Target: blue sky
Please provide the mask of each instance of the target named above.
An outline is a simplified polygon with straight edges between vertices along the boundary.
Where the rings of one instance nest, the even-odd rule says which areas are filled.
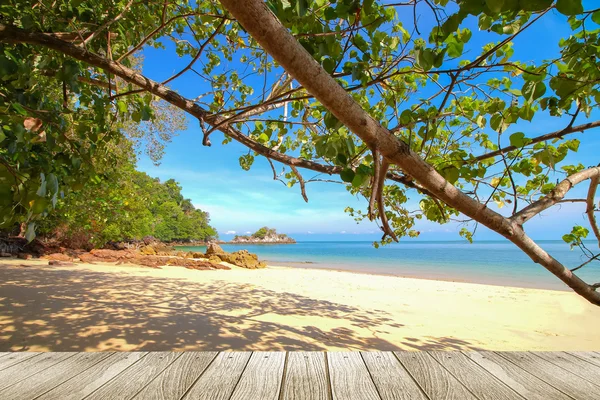
[[[198,207],[210,213],[212,222],[224,240],[235,234],[245,234],[266,225],[293,236],[300,240],[377,240],[381,235],[376,223],[366,222],[358,224],[343,210],[347,206],[365,208],[365,201],[352,196],[342,185],[316,182],[307,185],[308,204],[301,198],[299,186],[288,188],[280,182],[273,180],[271,168],[265,159],[257,158],[251,170],[246,172],[240,168],[238,158],[248,152],[246,148],[234,142],[222,146],[223,135],[217,132],[211,136],[213,147],[202,146],[202,133],[195,120],[190,120],[189,128],[180,134],[168,145],[161,165],[157,167],[143,154],[137,163],[141,170],[162,180],[173,178],[183,185],[183,193]],[[555,13],[543,18],[536,27],[520,36],[515,43],[515,58],[523,60],[537,60],[558,49],[557,42],[566,35],[565,18]],[[531,236],[538,239],[558,239],[576,223],[586,225],[583,205],[567,204],[547,211],[543,216],[528,223],[526,229]],[[161,80],[180,69],[189,60],[164,56],[164,50],[146,50],[144,72],[153,79]],[[422,232],[419,240],[459,240],[459,224],[440,225],[428,222],[419,222],[416,229]],[[593,166],[599,162],[596,149],[600,149],[600,129],[588,132],[579,152],[569,160]],[[536,117],[533,124],[512,128],[505,136],[516,131],[523,131],[530,137],[560,129],[567,124],[554,118]],[[174,83],[173,87],[184,95],[194,97],[203,84],[196,75],[187,73]],[[492,40],[499,40],[497,35],[484,33],[481,38],[475,26],[470,26],[474,33],[471,45],[476,46]],[[496,234],[480,226],[476,238],[482,240],[499,238]],[[310,171],[305,171],[305,179],[312,176]],[[580,188],[576,191],[582,194],[586,188]],[[585,122],[582,117],[577,123]],[[419,208],[415,200],[414,207]],[[572,137],[583,137],[579,134]]]

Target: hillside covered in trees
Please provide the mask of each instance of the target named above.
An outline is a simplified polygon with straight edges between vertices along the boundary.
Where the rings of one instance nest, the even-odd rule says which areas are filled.
[[[294,239],[284,234],[277,233],[276,229],[264,226],[256,231],[251,235],[236,235],[230,243],[297,243]]]
[[[126,170],[115,171],[112,176],[94,181],[81,190],[69,194],[41,224],[40,233],[57,239],[70,247],[81,248],[102,246],[110,241],[139,240],[146,236],[152,236],[161,241],[189,240],[198,241],[206,241],[217,237],[217,232],[209,223],[209,214],[194,207],[190,199],[185,199],[181,193],[182,188],[173,178],[164,182],[135,170],[131,164]]]

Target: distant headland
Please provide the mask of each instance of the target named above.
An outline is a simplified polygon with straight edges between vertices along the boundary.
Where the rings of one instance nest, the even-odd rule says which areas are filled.
[[[296,243],[295,239],[290,237],[285,234],[280,234],[276,232],[276,229],[269,228],[265,226],[259,229],[251,235],[235,236],[231,241],[226,243],[237,244],[292,244]]]

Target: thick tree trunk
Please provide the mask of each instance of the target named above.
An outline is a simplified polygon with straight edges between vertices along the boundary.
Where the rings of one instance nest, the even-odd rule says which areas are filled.
[[[447,181],[431,166],[423,160],[406,145],[374,119],[323,69],[278,20],[262,0],[220,0],[224,6],[265,50],[292,76],[346,126],[366,143],[371,149],[379,151],[389,162],[395,164],[429,191],[445,203],[512,241],[535,262],[541,264],[579,294],[595,304],[600,306],[600,294],[552,257],[527,236],[520,226],[463,193]]]
[[[528,237],[518,224],[507,219],[466,195],[448,182],[436,171],[361,108],[343,88],[337,84],[287,31],[261,0],[221,0],[224,5],[244,27],[282,66],[343,123],[373,149],[377,150],[391,163],[396,165],[413,178],[431,195],[509,239],[525,252],[535,262],[541,264],[579,294],[594,304],[600,305],[600,294],[553,258]],[[29,32],[16,27],[0,24],[0,42],[37,44],[54,50],[111,73],[167,101],[202,121],[210,115],[201,106],[160,84],[118,63],[44,33]],[[219,125],[218,129],[259,154],[286,164],[331,174],[337,168],[283,154],[264,146],[225,124],[222,118],[209,121],[212,126]],[[392,179],[411,185],[412,180],[392,175]]]

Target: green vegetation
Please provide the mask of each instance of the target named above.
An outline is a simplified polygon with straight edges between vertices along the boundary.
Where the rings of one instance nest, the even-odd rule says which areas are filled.
[[[277,234],[276,229],[272,229],[265,226],[259,229],[251,235],[255,238],[263,239],[267,236],[273,236]]]
[[[80,189],[72,191],[62,199],[58,200],[54,211],[42,220],[38,229],[43,235],[58,239],[69,247],[80,248],[100,247],[110,241],[139,240],[146,236],[152,236],[162,241],[188,240],[206,241],[217,237],[217,232],[209,223],[208,213],[195,209],[190,200],[183,197],[178,183],[172,179],[162,182],[134,169],[134,155],[130,149],[126,151],[116,150],[123,153],[116,165],[105,166],[103,171]]]
[[[586,298],[600,305],[599,285],[582,282],[563,265],[527,236],[524,225],[536,215],[564,200],[572,186],[590,181],[586,210],[591,229],[578,227],[564,239],[576,247],[590,231],[600,240],[595,217],[600,169],[567,159],[594,139],[587,133],[600,126],[596,118],[600,100],[600,9],[585,9],[581,0],[420,0],[393,3],[371,0],[300,0],[270,1],[252,0],[137,2],[123,0],[37,1],[7,0],[0,7],[0,229],[21,225],[21,232],[31,239],[37,222],[59,205],[60,196],[96,180],[102,167],[113,165],[118,154],[111,151],[125,140],[143,137],[139,132],[128,136],[123,127],[156,119],[158,97],[198,120],[207,146],[222,131],[225,144],[235,140],[250,149],[239,158],[241,168],[250,169],[256,157],[268,157],[275,177],[291,187],[299,186],[304,199],[308,198],[307,184],[315,180],[342,181],[351,194],[367,199],[363,208],[346,208],[358,221],[367,218],[381,224],[383,243],[420,234],[414,227],[419,219],[443,224],[456,219],[465,223],[460,235],[471,241],[479,223],[508,239]],[[166,54],[192,60],[180,71],[160,83],[139,71],[136,53],[145,46],[153,46]],[[516,52],[514,46],[536,46],[522,41],[523,32],[547,22],[560,25],[569,32],[558,43],[541,45],[533,62],[524,50]],[[191,69],[198,77],[198,92],[186,91],[186,99],[167,85]],[[158,230],[167,237],[180,234],[166,227]],[[305,180],[302,174],[308,170],[322,177]],[[176,209],[164,204],[161,213],[174,214]],[[541,131],[539,117],[553,130]]]
[[[181,193],[181,187],[172,179],[162,182],[143,173],[136,171],[131,167],[114,173],[109,177],[89,183],[83,190],[72,192],[57,204],[56,209],[40,226],[41,233],[58,239],[71,247],[79,248],[100,247],[109,241],[138,240],[146,236],[152,236],[162,241],[188,240],[206,241],[217,237],[217,232],[209,223],[208,213],[195,209],[189,199],[184,199]]]
[[[232,241],[241,240],[249,241],[258,240],[262,240],[268,237],[271,238],[276,238],[279,240],[284,240],[289,238],[286,234],[278,234],[276,229],[265,226],[259,229],[250,236],[242,235],[236,235]]]

